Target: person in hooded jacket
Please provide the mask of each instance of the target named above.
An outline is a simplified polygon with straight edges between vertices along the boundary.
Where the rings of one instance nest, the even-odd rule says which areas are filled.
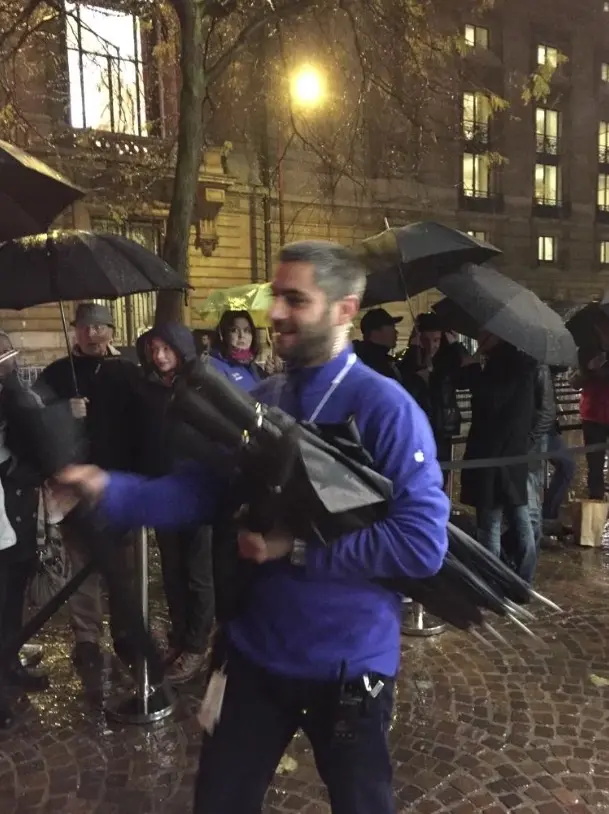
[[[189,682],[202,669],[214,616],[214,596],[212,571],[211,536],[209,528],[196,524],[172,531],[156,529],[156,537],[161,556],[162,573],[171,626],[168,637],[167,678],[173,685]],[[197,359],[197,352],[193,335],[189,329],[178,323],[166,323],[155,327],[143,335],[140,350],[144,355],[138,398],[141,429],[137,469],[146,476],[157,477],[169,474],[182,455],[178,434],[168,412],[174,386],[184,365]]]
[[[236,311],[228,310],[223,313],[216,331],[216,344],[212,349],[209,361],[212,366],[224,375],[238,387],[247,391],[254,389],[265,376],[264,370],[255,362],[259,351],[257,332],[251,315],[246,311]]]

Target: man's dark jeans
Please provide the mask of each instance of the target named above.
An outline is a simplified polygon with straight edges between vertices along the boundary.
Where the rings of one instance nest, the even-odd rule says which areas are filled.
[[[606,449],[586,454],[588,473],[588,493],[591,500],[603,501],[605,493],[604,468],[607,451]],[[609,425],[600,424],[588,421],[584,421],[582,425],[584,441],[585,445],[591,445],[609,442]]]
[[[261,814],[264,797],[283,753],[299,728],[306,734],[312,746],[318,771],[328,790],[333,814],[395,814],[391,784],[392,772],[387,742],[393,702],[393,680],[388,679],[376,699],[369,699],[368,710],[358,718],[356,738],[353,742],[338,742],[331,737],[338,687],[334,684],[285,678],[270,674],[250,662],[232,648],[227,659],[227,683],[220,721],[212,736],[204,735],[197,781],[194,814]]]
[[[161,555],[163,583],[172,627],[169,638],[172,646],[191,653],[205,653],[214,620],[214,594],[211,541],[211,529],[206,527],[169,531],[157,531],[156,536]]]
[[[547,520],[557,520],[559,516],[559,511],[566,498],[576,470],[576,465],[574,457],[566,448],[566,444],[561,434],[557,432],[548,435],[548,452],[552,455],[550,462],[554,470],[544,497],[543,510],[543,518]]]

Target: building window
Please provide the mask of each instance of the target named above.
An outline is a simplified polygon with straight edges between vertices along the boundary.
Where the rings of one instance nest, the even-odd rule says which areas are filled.
[[[605,13],[609,12],[609,1],[605,1],[603,4],[603,10]]]
[[[103,300],[97,301],[108,306],[113,316],[115,325],[115,344],[125,346],[133,346],[139,335],[149,328],[153,326],[156,303],[156,292],[147,292],[107,301]],[[133,221],[121,223],[113,220],[91,218],[91,229],[97,232],[123,235],[140,244],[152,252],[158,254],[161,248],[162,232],[162,224],[157,221]]]
[[[66,34],[69,76],[71,125],[76,128],[87,128],[131,135],[146,135],[146,118],[144,88],[144,68],[142,58],[142,42],[140,22],[135,14],[91,5],[69,2],[66,6]]]
[[[600,173],[598,179],[597,202],[597,207],[599,211],[609,212],[609,174]]]
[[[553,263],[556,261],[557,251],[557,238],[552,236],[538,236],[538,261],[541,263]]]
[[[464,35],[466,46],[488,49],[489,47],[489,29],[479,26],[467,24],[464,30]]]
[[[558,153],[558,149],[560,130],[560,115],[558,111],[551,110],[543,108],[536,108],[536,147],[537,153],[555,155]]]
[[[601,66],[601,81],[604,83],[609,83],[609,63],[602,63]]]
[[[486,231],[468,230],[466,234],[477,240],[485,242],[488,242],[488,235]]]
[[[471,141],[477,140],[485,144],[488,140],[489,121],[491,113],[489,99],[484,93],[478,92],[468,92],[463,94],[462,107],[462,114],[463,136],[466,140]]]
[[[599,122],[598,147],[599,163],[609,163],[609,122]]]
[[[463,184],[463,194],[467,197],[484,198],[488,198],[490,193],[490,169],[488,157],[482,154],[478,154],[464,153],[462,162]]]
[[[554,165],[544,164],[535,164],[535,204],[542,206],[558,206],[561,200],[560,189],[560,169]]]
[[[554,68],[558,66],[560,54],[557,48],[543,44],[537,46],[537,62],[539,66],[548,66]]]
[[[600,265],[604,267],[609,266],[609,240],[604,240],[600,241],[599,248],[599,255]]]

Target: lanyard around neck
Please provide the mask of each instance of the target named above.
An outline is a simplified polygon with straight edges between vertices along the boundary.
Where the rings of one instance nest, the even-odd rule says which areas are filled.
[[[350,353],[343,367],[332,381],[328,389],[309,418],[309,423],[314,423],[317,419],[322,410],[338,387],[342,383],[357,359],[356,353]]]

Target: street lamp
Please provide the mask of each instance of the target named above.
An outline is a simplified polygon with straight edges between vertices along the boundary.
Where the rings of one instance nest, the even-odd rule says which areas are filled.
[[[297,69],[292,75],[290,87],[292,101],[299,107],[308,108],[317,107],[323,102],[325,95],[325,83],[324,78],[320,71],[312,65],[306,64]]]

